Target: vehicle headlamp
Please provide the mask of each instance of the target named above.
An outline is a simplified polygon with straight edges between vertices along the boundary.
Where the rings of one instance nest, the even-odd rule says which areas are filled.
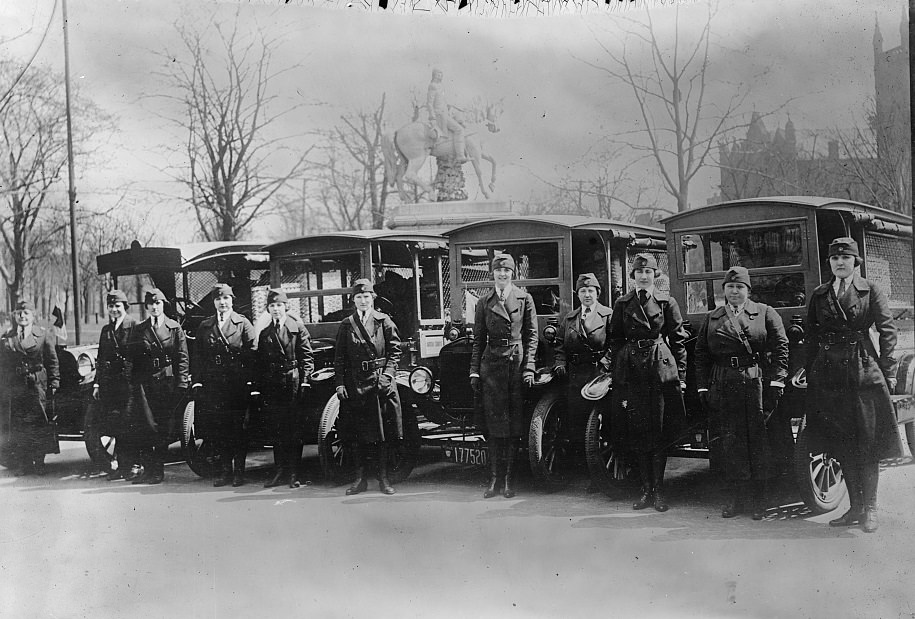
[[[409,374],[409,380],[410,388],[416,393],[420,395],[424,395],[430,392],[434,385],[433,377],[431,371],[425,367],[417,367]]]

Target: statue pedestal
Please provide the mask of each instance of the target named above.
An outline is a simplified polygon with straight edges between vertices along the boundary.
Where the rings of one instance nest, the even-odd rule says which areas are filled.
[[[484,219],[507,216],[511,214],[511,207],[508,202],[500,201],[451,201],[449,202],[431,202],[404,204],[394,207],[393,214],[388,223],[391,229],[417,229],[451,227]]]

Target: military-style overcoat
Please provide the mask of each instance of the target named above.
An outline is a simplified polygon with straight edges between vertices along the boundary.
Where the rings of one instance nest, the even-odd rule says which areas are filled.
[[[23,339],[18,337],[18,324],[14,326],[0,338],[0,379],[3,389],[0,412],[8,416],[10,427],[9,445],[10,453],[35,456],[60,452],[53,426],[49,422],[47,402],[47,389],[59,387],[59,366],[53,338],[43,329],[34,324],[29,327]]]
[[[256,365],[257,385],[262,395],[265,424],[268,435],[275,441],[294,442],[302,440],[304,432],[304,407],[297,406],[296,400],[300,385],[307,384],[314,367],[313,352],[309,333],[305,326],[294,317],[287,314],[278,331],[272,320],[259,334],[256,355]]]
[[[902,456],[893,407],[885,379],[895,377],[897,361],[893,356],[897,338],[897,332],[886,296],[877,285],[855,274],[847,292],[839,303],[833,287],[834,279],[816,288],[812,293],[807,312],[806,363],[808,410],[817,412],[816,419],[810,419],[819,429],[836,438],[849,438],[857,441],[859,450],[870,460]],[[869,334],[872,325],[878,334],[879,354]]]
[[[176,435],[183,412],[182,408],[189,379],[189,356],[185,333],[177,321],[163,316],[158,329],[153,329],[151,317],[131,328],[127,347],[131,366],[130,371],[131,394],[128,409],[128,430],[134,440],[148,444],[149,440],[169,441]]]
[[[347,441],[353,441],[364,444],[403,438],[403,428],[401,404],[394,377],[402,354],[400,337],[396,326],[390,316],[377,310],[371,310],[364,325],[368,340],[361,333],[358,312],[353,313],[342,321],[337,334],[334,359],[335,385],[345,387],[349,399],[341,401],[339,422],[341,435]],[[382,373],[392,378],[389,384],[383,386]]]
[[[609,341],[609,325],[612,312],[610,308],[599,303],[594,303],[585,321],[581,320],[582,306],[577,308],[564,317],[559,323],[554,356],[554,366],[565,366],[568,379],[567,388],[567,406],[572,419],[585,421],[595,403],[581,398],[581,388],[601,372],[600,359],[610,356]]]
[[[729,311],[725,306],[718,307],[707,314],[699,330],[694,355],[698,388],[709,391],[710,427],[720,435],[724,475],[729,480],[767,479],[773,474],[770,448],[762,405],[762,387],[774,381],[785,383],[788,365],[788,342],[781,318],[774,309],[764,304],[748,300],[738,318],[740,333],[733,325]],[[752,357],[743,344],[745,338],[753,352]]]
[[[611,440],[620,450],[644,453],[660,449],[677,437],[685,419],[685,411],[679,384],[686,377],[686,358],[685,341],[687,336],[677,302],[666,293],[655,289],[643,305],[634,289],[616,300],[610,322],[608,338],[612,354]]]
[[[103,326],[100,334],[96,365],[96,374],[95,383],[99,385],[99,407],[100,417],[92,422],[102,422],[111,421],[108,417],[114,415],[120,417],[126,413],[130,392],[130,362],[128,352],[128,342],[131,330],[136,326],[137,322],[131,315],[125,315],[117,329],[110,321]]]
[[[517,438],[527,433],[523,416],[523,371],[534,372],[538,340],[535,304],[530,294],[512,286],[503,303],[494,289],[480,298],[475,307],[474,335],[470,373],[479,375],[482,380],[482,404],[489,438]]]
[[[219,436],[233,426],[233,417],[244,417],[248,403],[255,342],[254,327],[246,317],[232,311],[226,319],[224,330],[219,329],[218,315],[208,317],[198,327],[195,338],[195,350],[192,359],[192,374],[194,381],[203,384],[195,413],[195,430],[201,437]]]

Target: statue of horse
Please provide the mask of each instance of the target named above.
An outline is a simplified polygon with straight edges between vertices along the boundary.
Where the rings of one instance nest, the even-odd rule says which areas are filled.
[[[409,183],[418,187],[430,197],[435,193],[431,185],[420,178],[417,173],[430,155],[438,158],[454,160],[453,143],[451,135],[439,135],[431,123],[417,120],[402,127],[392,134],[388,133],[381,137],[386,177],[390,186],[396,186],[402,200],[406,203],[410,198],[404,188],[404,183]],[[484,129],[491,133],[499,132],[498,120],[503,111],[501,103],[488,105],[463,123],[465,127],[465,149],[468,161],[473,165],[481,190],[486,198],[490,198],[495,187],[497,165],[495,159],[485,152],[483,144]],[[481,167],[481,160],[486,160],[492,165],[489,184],[484,183]]]

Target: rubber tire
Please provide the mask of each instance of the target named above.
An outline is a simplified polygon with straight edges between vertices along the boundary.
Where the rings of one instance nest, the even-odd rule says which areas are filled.
[[[571,468],[572,456],[570,444],[563,445],[553,436],[561,432],[563,423],[567,423],[565,397],[558,389],[546,390],[537,403],[531,417],[528,440],[528,452],[530,467],[534,477],[546,491],[555,491],[567,486],[571,478]]]
[[[827,452],[811,453],[810,438],[806,428],[806,423],[802,422],[796,439],[794,459],[795,463],[795,478],[799,492],[804,503],[814,514],[823,514],[834,510],[839,506],[847,491],[839,462],[831,457]]]
[[[116,438],[103,434],[91,434],[87,431],[91,426],[93,422],[93,418],[97,412],[97,403],[93,401],[88,404],[87,409],[84,427],[84,443],[88,455],[93,465],[103,470],[107,470],[111,468],[111,463],[115,458]]]
[[[206,478],[215,476],[220,471],[219,460],[213,451],[212,444],[203,439],[197,439],[194,429],[194,419],[195,403],[193,399],[186,404],[182,420],[181,445],[185,460],[192,471],[199,476]]]
[[[591,481],[592,490],[602,492],[607,495],[616,498],[620,489],[631,484],[631,468],[622,456],[614,451],[610,444],[609,437],[608,424],[603,421],[606,414],[605,407],[600,403],[593,408],[588,418],[585,434],[585,455]]]
[[[347,448],[339,438],[337,423],[340,407],[340,401],[335,394],[330,396],[321,413],[318,432],[318,451],[320,463],[326,484],[339,485],[351,481],[354,475],[354,463],[351,463]],[[391,455],[391,459],[388,464],[388,479],[393,484],[400,483],[410,476],[417,460],[420,446],[418,423],[415,415],[404,413],[403,418],[405,438]]]

